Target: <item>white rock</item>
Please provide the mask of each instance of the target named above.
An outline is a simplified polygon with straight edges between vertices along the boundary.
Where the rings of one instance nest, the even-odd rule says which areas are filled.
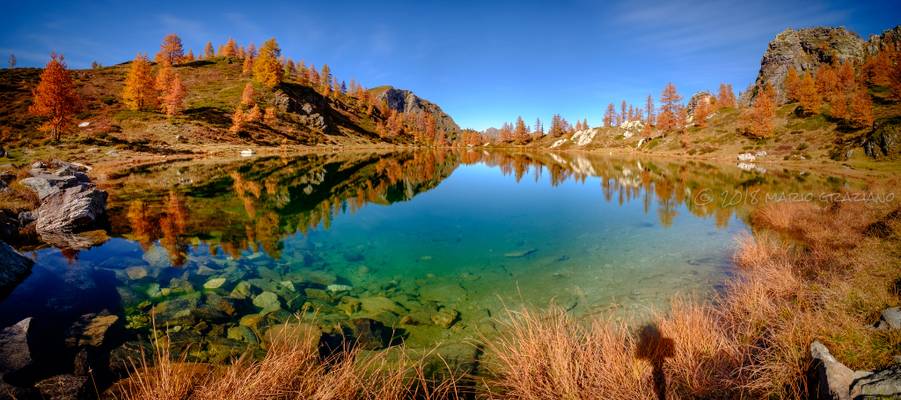
[[[254,155],[254,151],[251,149],[245,149],[240,152],[240,155],[243,157],[250,157]]]
[[[738,161],[748,162],[752,162],[756,160],[756,156],[750,153],[740,153],[737,157]]]
[[[79,124],[78,125],[79,128],[84,128],[89,126],[90,124],[90,122],[86,121]]]

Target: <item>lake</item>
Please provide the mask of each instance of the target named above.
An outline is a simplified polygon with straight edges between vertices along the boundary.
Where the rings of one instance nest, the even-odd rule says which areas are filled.
[[[638,319],[654,310],[664,310],[675,295],[711,298],[732,271],[731,257],[738,236],[748,233],[748,213],[770,193],[828,192],[852,185],[842,179],[803,172],[676,161],[629,159],[574,153],[505,153],[468,149],[271,156],[227,161],[193,161],[141,168],[102,181],[110,195],[105,232],[89,234],[98,245],[78,249],[38,248],[25,250],[38,261],[29,277],[0,303],[0,324],[5,327],[31,315],[47,327],[49,341],[62,342],[70,325],[88,312],[119,315],[116,332],[105,347],[138,342],[154,327],[169,334],[173,344],[189,346],[187,358],[215,362],[264,346],[265,330],[299,314],[328,333],[363,336],[390,329],[396,340],[369,338],[363,345],[374,350],[402,341],[414,349],[492,335],[504,310],[555,304],[576,315]]]

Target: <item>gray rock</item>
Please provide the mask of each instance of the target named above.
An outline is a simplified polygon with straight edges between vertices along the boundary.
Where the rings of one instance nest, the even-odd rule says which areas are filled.
[[[39,234],[46,232],[69,232],[85,228],[94,224],[101,215],[105,212],[107,193],[90,185],[78,185],[50,195],[44,199],[37,211],[37,222],[36,229]]]
[[[780,33],[770,42],[761,62],[761,66],[756,82],[758,87],[766,83],[772,85],[776,92],[777,101],[782,104],[786,100],[783,86],[783,82],[790,68],[800,71],[813,71],[821,65],[847,61],[862,62],[866,53],[865,48],[866,42],[858,36],[844,28],[818,27],[795,30],[790,28]],[[750,101],[751,97],[742,99],[744,103]],[[753,96],[752,90],[745,94]]]
[[[431,316],[431,321],[436,325],[446,329],[451,327],[456,321],[460,313],[454,309],[450,308],[444,308],[439,311]]]
[[[31,322],[31,318],[27,318],[19,322],[0,331],[0,376],[20,370],[32,364],[31,352],[29,347],[28,340]]]
[[[65,374],[63,375],[58,375],[39,381],[35,386],[44,400],[81,400],[90,398],[89,393],[88,377]]]
[[[901,119],[894,118],[878,123],[875,128],[866,138],[864,142],[864,149],[866,154],[872,158],[881,159],[897,159],[901,153]]]
[[[456,122],[437,105],[429,101],[419,97],[409,90],[399,89],[389,86],[377,95],[377,99],[386,102],[389,108],[402,113],[415,113],[422,112],[434,114],[438,129],[447,133],[455,133],[461,131]]]
[[[822,343],[818,341],[814,341],[810,346],[812,361],[812,370],[815,384],[816,398],[823,399],[848,400],[851,398],[849,389],[854,377],[854,371],[836,360]]]
[[[709,105],[713,105],[715,103],[716,99],[710,92],[706,91],[700,91],[691,96],[686,107],[686,112],[689,122],[693,122],[694,113],[699,103],[703,101]]]
[[[871,372],[863,373],[861,377],[856,377],[851,385],[850,392],[851,398],[856,399],[896,399],[901,398],[901,364],[895,364],[885,369],[870,373]]]
[[[875,325],[876,329],[901,329],[901,307],[892,307],[886,309],[882,311],[879,321]]]
[[[20,180],[21,184],[29,188],[36,193],[41,201],[54,194],[62,190],[76,186],[82,183],[74,176],[59,176],[48,174],[39,174],[37,175]]]
[[[9,293],[29,274],[34,263],[31,259],[22,255],[9,245],[4,242],[0,241],[0,301]]]

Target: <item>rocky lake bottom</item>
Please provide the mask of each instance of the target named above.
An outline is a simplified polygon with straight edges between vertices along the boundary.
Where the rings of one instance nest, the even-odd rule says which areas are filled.
[[[748,232],[745,222],[753,191],[828,191],[851,184],[835,178],[788,171],[768,172],[694,163],[665,163],[560,154],[497,154],[471,150],[256,158],[220,164],[179,164],[149,168],[110,180],[105,240],[83,249],[39,247],[24,252],[37,260],[30,276],[0,303],[0,323],[6,327],[29,317],[47,329],[45,356],[69,367],[85,344],[102,349],[111,366],[146,349],[153,330],[169,335],[175,353],[194,361],[220,362],[265,348],[267,330],[298,317],[320,327],[325,343],[349,338],[366,350],[378,350],[402,343],[414,349],[479,340],[495,334],[506,310],[555,304],[578,316],[609,315],[633,320],[666,307],[675,295],[710,298],[731,271],[731,256],[737,237]]]

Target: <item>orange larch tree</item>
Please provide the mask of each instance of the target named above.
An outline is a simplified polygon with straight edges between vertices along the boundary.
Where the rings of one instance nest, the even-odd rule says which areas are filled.
[[[123,94],[123,101],[128,108],[134,110],[155,109],[158,101],[158,94],[155,86],[155,82],[151,72],[151,68],[150,63],[146,55],[138,54],[131,64],[126,79]]]
[[[751,107],[744,112],[743,116],[747,126],[747,131],[753,136],[759,138],[770,137],[773,133],[773,128],[776,106],[774,89],[767,82],[758,92]]]
[[[628,120],[627,108],[627,104],[625,100],[622,100],[621,103],[620,108],[620,112],[619,123],[620,125]]]
[[[241,101],[240,105],[249,107],[255,104],[254,96],[255,94],[252,83],[247,82],[242,92]]]
[[[528,139],[528,130],[526,126],[522,117],[518,115],[515,125],[514,132],[514,136],[516,140],[524,141]]]
[[[872,126],[874,121],[872,100],[864,83],[860,83],[849,95],[848,104],[848,111],[849,115],[848,120],[852,126],[859,128],[866,128]]]
[[[214,48],[211,42],[208,41],[205,46],[204,49],[204,59],[209,60],[215,57],[215,53]]]
[[[193,52],[193,50],[189,50],[187,54],[185,55],[184,62],[191,62],[195,61],[195,56]]]
[[[181,112],[184,108],[184,104],[187,93],[186,89],[177,73],[173,73],[171,80],[167,86],[167,88],[162,97],[163,109],[167,116],[171,117]]]
[[[28,110],[32,115],[49,118],[46,122],[40,126],[39,130],[51,133],[53,141],[59,141],[62,132],[74,126],[74,115],[82,108],[82,101],[75,88],[75,84],[66,68],[63,56],[52,53],[51,59],[45,67],[41,75],[39,84],[33,91],[34,100]]]
[[[721,83],[719,87],[718,95],[716,100],[717,108],[734,108],[736,105],[736,100],[734,92],[731,84]]]
[[[174,65],[183,61],[184,57],[184,52],[181,39],[175,34],[170,34],[165,36],[161,45],[160,50],[156,55],[155,59],[158,63],[170,65]]]
[[[242,75],[245,76],[250,76],[253,72],[254,57],[250,56],[246,56],[244,59],[242,66]]]
[[[233,38],[229,38],[224,46],[222,47],[221,56],[231,58],[237,57],[238,53],[237,48],[237,44]]]
[[[693,122],[699,127],[705,127],[707,123],[707,118],[710,114],[713,105],[708,101],[709,97],[705,97],[698,101],[695,107],[693,114]]]
[[[603,118],[603,125],[608,128],[613,126],[616,118],[616,114],[615,107],[613,103],[609,103]]]
[[[785,93],[786,97],[789,101],[799,101],[800,83],[800,78],[797,73],[796,69],[793,67],[789,67],[786,77],[783,83],[783,89]]]
[[[665,132],[671,132],[682,127],[684,122],[684,110],[680,103],[682,98],[678,93],[674,83],[668,83],[662,92],[660,100],[661,104],[661,111],[657,118],[657,127]]]
[[[805,71],[800,78],[797,90],[797,96],[800,104],[805,113],[812,114],[818,113],[822,103],[821,93],[813,77]],[[827,88],[831,86],[823,86]]]
[[[281,83],[282,79],[283,69],[278,60],[280,55],[280,49],[275,39],[273,38],[266,41],[260,49],[258,55],[254,61],[254,79],[268,87],[274,87]]]
[[[655,120],[654,109],[655,109],[653,97],[649,93],[646,100],[646,106],[645,104],[647,114],[645,124],[649,126],[654,124]]]

